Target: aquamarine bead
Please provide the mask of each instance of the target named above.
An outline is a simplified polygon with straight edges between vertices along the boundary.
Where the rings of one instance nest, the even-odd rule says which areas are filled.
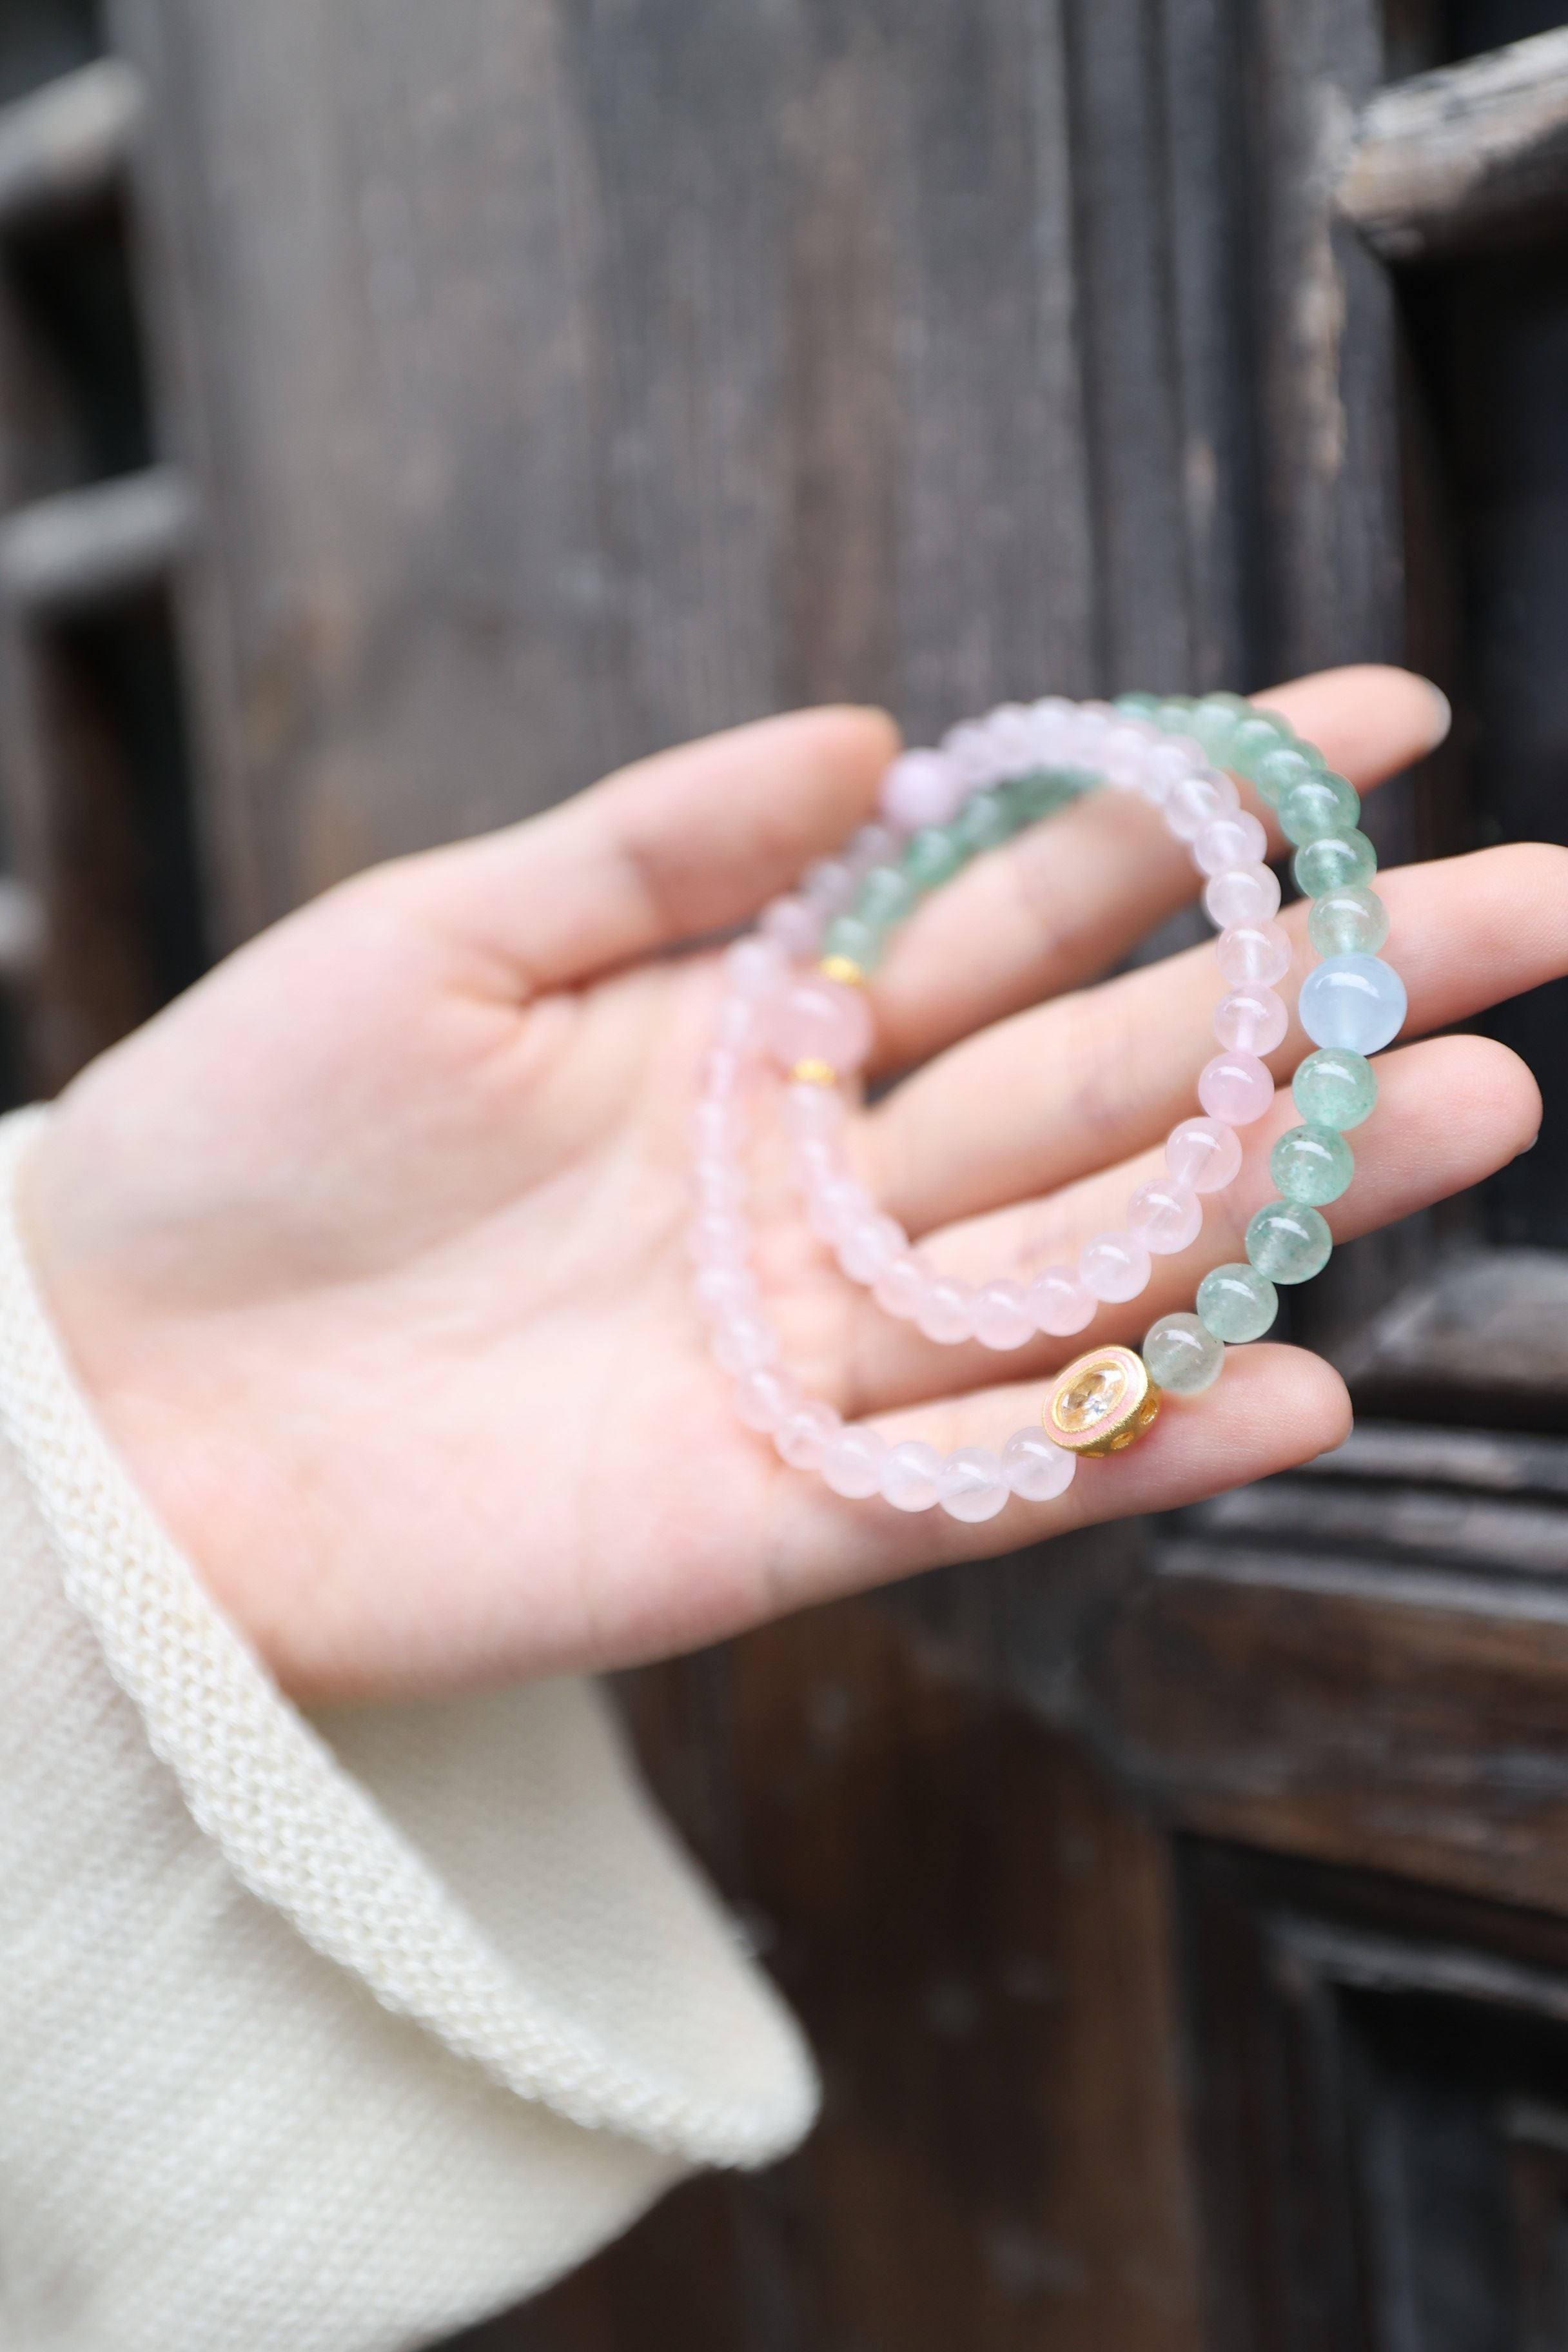
[[[1151,1377],[1158,1387],[1177,1394],[1197,1394],[1211,1386],[1223,1368],[1225,1350],[1222,1342],[1195,1314],[1177,1312],[1160,1318],[1146,1333],[1141,1352]]]
[[[1306,1056],[1298,1067],[1292,1082],[1292,1094],[1297,1108],[1310,1124],[1343,1130],[1361,1125],[1376,1103],[1379,1084],[1373,1068],[1360,1053],[1330,1046]]]
[[[1279,804],[1288,792],[1320,771],[1322,757],[1312,747],[1294,742],[1278,743],[1253,762],[1252,779],[1261,797],[1271,804]]]
[[[1308,1124],[1289,1129],[1274,1143],[1269,1160],[1270,1176],[1281,1196],[1290,1202],[1321,1207],[1344,1192],[1354,1172],[1353,1152],[1340,1132],[1331,1127]]]
[[[988,790],[980,790],[972,793],[952,827],[967,852],[978,853],[999,845],[1006,839],[1015,828],[1005,803],[998,793]]]
[[[888,929],[906,919],[921,897],[919,886],[900,867],[884,865],[871,867],[863,878],[854,910],[863,922]]]
[[[1252,715],[1237,722],[1232,739],[1230,766],[1238,772],[1251,776],[1258,761],[1289,740],[1289,731],[1284,722],[1277,722],[1272,717],[1254,711]]]
[[[1114,708],[1129,717],[1151,718],[1159,707],[1162,698],[1151,692],[1141,690],[1131,690],[1116,696]]]
[[[1376,851],[1371,840],[1357,829],[1347,834],[1328,835],[1298,848],[1291,869],[1298,887],[1304,895],[1314,898],[1336,890],[1370,884],[1377,867]]]
[[[1397,1034],[1406,1017],[1407,999],[1404,984],[1392,968],[1376,956],[1355,953],[1327,958],[1310,974],[1299,992],[1298,1010],[1302,1027],[1317,1045],[1344,1047],[1364,1055],[1379,1051]]]
[[[1281,826],[1289,840],[1300,845],[1331,835],[1349,833],[1356,826],[1361,810],[1360,797],[1347,779],[1327,770],[1303,777],[1285,793],[1279,803]]]
[[[1384,903],[1374,892],[1361,886],[1327,893],[1311,903],[1308,922],[1309,937],[1314,948],[1324,957],[1354,952],[1375,953],[1388,938],[1389,919]]]
[[[1331,1253],[1331,1236],[1326,1222],[1315,1207],[1279,1199],[1267,1203],[1255,1213],[1247,1228],[1246,1245],[1248,1260],[1255,1269],[1276,1284],[1292,1285],[1310,1279],[1322,1269]]]
[[[951,825],[921,827],[910,837],[901,860],[904,873],[921,891],[934,889],[955,875],[966,862],[968,852]]]
[[[843,914],[833,919],[824,929],[820,950],[824,957],[839,956],[857,965],[862,971],[869,973],[879,965],[886,942],[882,929],[855,914]]]
[[[1180,696],[1165,696],[1152,715],[1155,723],[1163,731],[1176,734],[1191,734],[1193,704],[1191,698]]]
[[[1223,767],[1228,765],[1235,730],[1238,719],[1249,715],[1249,707],[1240,696],[1217,691],[1200,698],[1194,705],[1190,717],[1189,731],[1196,738],[1214,764]]]
[[[1227,1263],[1212,1269],[1199,1286],[1195,1299],[1199,1316],[1215,1336],[1226,1343],[1243,1343],[1260,1338],[1272,1325],[1278,1314],[1278,1294],[1273,1282],[1249,1264]]]

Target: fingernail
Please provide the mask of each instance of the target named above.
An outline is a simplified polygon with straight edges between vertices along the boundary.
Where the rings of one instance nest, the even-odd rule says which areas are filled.
[[[1439,687],[1428,679],[1423,678],[1422,682],[1430,696],[1433,706],[1432,726],[1426,747],[1428,751],[1435,749],[1446,740],[1450,731],[1452,723],[1452,709],[1448,698]]]

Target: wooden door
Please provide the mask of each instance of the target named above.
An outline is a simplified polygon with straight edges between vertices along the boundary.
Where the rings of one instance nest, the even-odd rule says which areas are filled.
[[[228,942],[363,861],[538,808],[626,756],[796,700],[848,694],[887,701],[917,736],[1010,694],[1242,683],[1406,648],[1455,694],[1453,750],[1374,804],[1385,856],[1564,827],[1565,33],[1521,0],[14,0],[0,42],[0,730],[17,971],[44,939],[16,1021],[16,1085],[52,1083]],[[1563,2201],[1568,2191],[1568,1369],[1561,1007],[1543,997],[1502,1016],[1547,1085],[1548,1125],[1531,1160],[1474,1200],[1342,1254],[1298,1326],[1352,1376],[1358,1434],[1334,1460],[1155,1528],[1123,1528],[804,1620],[626,1682],[648,1769],[814,2032],[828,2084],[824,2125],[800,2157],[760,2180],[692,2183],[574,2282],[470,2340],[553,2352],[680,2343],[685,2352],[1531,2351],[1568,2343]]]

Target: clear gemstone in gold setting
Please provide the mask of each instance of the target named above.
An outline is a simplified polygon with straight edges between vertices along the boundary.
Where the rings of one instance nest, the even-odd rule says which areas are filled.
[[[1160,1394],[1141,1358],[1133,1350],[1115,1346],[1097,1349],[1075,1360],[1059,1375],[1041,1413],[1044,1426],[1054,1442],[1073,1453],[1106,1454],[1131,1444],[1152,1422],[1159,1410]]]

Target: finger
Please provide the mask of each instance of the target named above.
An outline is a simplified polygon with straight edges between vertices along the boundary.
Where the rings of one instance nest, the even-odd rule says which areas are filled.
[[[1039,1194],[1145,1149],[1197,1109],[1196,1079],[1214,1048],[1212,1010],[1226,987],[1209,943],[1074,996],[1042,1006],[963,1042],[893,1090],[869,1116],[863,1131],[877,1197],[916,1234],[1026,1195]],[[1386,955],[1408,989],[1407,1037],[1451,1024],[1568,971],[1568,851],[1554,845],[1512,845],[1382,875],[1376,886],[1391,917]],[[1294,987],[1282,982],[1292,1025],[1268,1064],[1280,1083],[1311,1046],[1294,1013]],[[1308,962],[1304,901],[1284,914],[1300,973]]]
[[[1302,1349],[1263,1343],[1233,1353],[1217,1385],[1199,1398],[1167,1400],[1149,1433],[1125,1453],[1100,1460],[1083,1458],[1065,1495],[1046,1505],[1012,1498],[996,1517],[976,1526],[955,1522],[939,1508],[918,1514],[900,1513],[885,1503],[842,1501],[818,1481],[780,1472],[783,1523],[772,1549],[773,1608],[783,1611],[900,1577],[941,1562],[993,1554],[1110,1518],[1172,1508],[1296,1466],[1344,1442],[1352,1423],[1344,1384],[1327,1363]],[[889,1439],[920,1438],[942,1447],[977,1444],[998,1449],[1014,1428],[1038,1426],[1039,1390],[1009,1385],[878,1421]]]
[[[1188,850],[1170,835],[1158,812],[1135,793],[1095,792],[973,864],[951,884],[926,899],[894,940],[874,983],[880,1067],[903,1068],[988,1023],[1100,973],[1118,962],[1161,921],[1195,895],[1198,880]],[[1279,713],[1364,792],[1431,750],[1447,730],[1447,704],[1437,689],[1412,673],[1379,665],[1318,674],[1261,695],[1258,703]]]
[[[1531,1144],[1541,1123],[1541,1097],[1535,1080],[1519,1056],[1489,1039],[1462,1036],[1428,1040],[1379,1058],[1380,1098],[1372,1115],[1350,1136],[1356,1169],[1348,1190],[1323,1212],[1337,1244],[1480,1182]],[[1149,1286],[1122,1305],[1102,1304],[1086,1330],[1068,1339],[1043,1338],[1003,1357],[972,1343],[945,1347],[929,1340],[913,1325],[892,1318],[863,1290],[851,1292],[835,1364],[817,1367],[824,1378],[837,1370],[836,1400],[847,1413],[862,1414],[952,1393],[995,1377],[999,1366],[1043,1377],[1088,1347],[1110,1339],[1137,1344],[1158,1315],[1192,1307],[1201,1277],[1214,1265],[1245,1259],[1247,1222],[1262,1202],[1278,1195],[1268,1163],[1274,1140],[1300,1118],[1288,1092],[1280,1091],[1269,1114],[1243,1133],[1243,1167],[1231,1187],[1205,1200],[1204,1230],[1189,1250],[1153,1259]],[[1152,1152],[1044,1199],[1026,1202],[931,1234],[920,1245],[937,1265],[975,1282],[1005,1276],[1026,1282],[1047,1264],[1072,1265],[1091,1234],[1123,1224],[1129,1193],[1158,1171],[1162,1159]]]
[[[528,991],[569,983],[612,965],[742,920],[866,821],[899,739],[890,719],[875,709],[829,707],[764,719],[640,761],[549,812],[503,831],[382,868],[376,886],[410,895],[514,989]]]

